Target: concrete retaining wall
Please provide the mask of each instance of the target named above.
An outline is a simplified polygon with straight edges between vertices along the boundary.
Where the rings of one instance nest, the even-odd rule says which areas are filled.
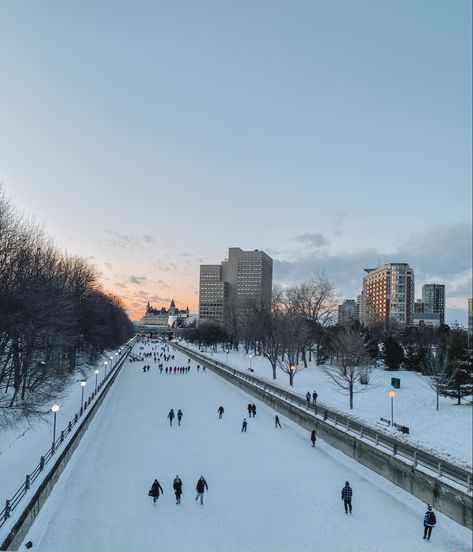
[[[103,391],[90,408],[81,424],[56,461],[50,472],[38,488],[18,520],[15,524],[2,544],[0,550],[16,551],[23,541],[46,500],[49,496],[54,486],[80,442],[87,429],[115,380],[123,364],[123,361],[108,382]]]
[[[178,346],[183,352],[200,364],[204,364],[207,368],[287,417],[309,431],[316,428],[317,436],[333,447],[341,451],[426,503],[430,504],[436,509],[455,521],[469,529],[473,529],[473,499],[471,495],[454,488],[447,483],[417,469],[403,461],[391,453],[376,447],[347,432],[343,429],[320,419],[315,419],[313,415],[258,387],[209,362],[205,362],[199,357],[188,350]]]

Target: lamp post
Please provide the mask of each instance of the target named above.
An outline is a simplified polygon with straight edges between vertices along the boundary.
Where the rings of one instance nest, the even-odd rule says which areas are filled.
[[[252,360],[253,356],[251,355],[249,355],[249,359],[250,363],[249,369],[251,372],[252,368]]]
[[[110,365],[111,363],[110,370],[114,369],[113,368],[113,356],[114,355],[110,356]]]
[[[291,363],[289,367],[290,385],[292,388],[293,386],[293,378],[295,370],[295,365]]]
[[[97,368],[95,371],[96,378],[95,379],[95,393],[97,393],[97,382],[99,371]]]
[[[389,396],[391,399],[391,426],[393,426],[393,401],[395,394],[394,390],[389,392]]]
[[[54,414],[53,436],[52,447],[52,449],[54,453],[55,446],[56,426],[56,415],[60,408],[59,405],[55,404],[53,405],[52,405],[51,409]]]
[[[227,347],[226,352],[226,362],[228,362],[228,358],[229,350]]]
[[[80,380],[80,385],[82,389],[81,400],[81,412],[83,409],[84,391],[86,384],[86,380]]]
[[[105,375],[104,379],[106,379],[107,375],[107,361],[104,362]]]

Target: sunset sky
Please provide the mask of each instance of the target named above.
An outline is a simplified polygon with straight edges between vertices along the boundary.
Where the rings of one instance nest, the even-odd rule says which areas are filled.
[[[296,284],[324,272],[341,298],[354,298],[362,288],[363,268],[391,262],[408,262],[415,270],[417,297],[426,281],[447,284],[447,322],[466,322],[466,300],[471,294],[471,181],[472,169],[471,2],[467,0],[416,0],[408,1],[352,0],[126,1],[4,1],[0,3],[0,183],[16,205],[42,223],[61,249],[90,258],[101,272],[104,286],[122,296],[133,318],[140,317],[148,300],[160,307],[174,298],[178,305],[197,310],[199,263],[221,263],[230,246],[264,250],[274,258],[274,284]]]

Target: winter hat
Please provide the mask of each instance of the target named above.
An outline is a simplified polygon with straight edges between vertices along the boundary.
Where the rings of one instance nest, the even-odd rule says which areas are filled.
[[[349,486],[349,482],[347,480],[345,484],[347,486]]]
[[[431,511],[432,510],[432,506],[430,505],[428,505],[428,510]]]

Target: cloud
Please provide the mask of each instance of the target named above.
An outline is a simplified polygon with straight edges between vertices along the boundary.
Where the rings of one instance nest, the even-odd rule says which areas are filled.
[[[328,245],[329,242],[327,240],[321,233],[309,233],[307,232],[289,239],[303,242],[306,246],[312,249],[322,247]]]
[[[133,284],[140,284],[146,281],[147,281],[147,277],[143,276],[138,276],[130,275],[128,278],[128,282],[132,283]]]
[[[391,262],[407,262],[414,270],[417,291],[415,295],[419,295],[421,287],[424,283],[446,283],[447,303],[451,299],[457,306],[461,297],[465,298],[471,294],[472,239],[470,226],[465,223],[436,225],[422,233],[411,234],[399,241],[399,245],[391,251],[381,251],[374,248],[364,248],[358,251],[350,251],[333,253],[325,249],[296,252],[274,260],[274,283],[282,286],[307,281],[321,273],[325,274],[341,297],[354,297],[361,292],[364,274],[363,269],[367,267],[374,267]]]
[[[141,236],[137,236],[133,234],[127,234],[113,230],[105,230],[110,236],[104,240],[108,246],[126,249],[141,247],[145,244],[147,244],[155,242],[155,238],[148,234]]]

